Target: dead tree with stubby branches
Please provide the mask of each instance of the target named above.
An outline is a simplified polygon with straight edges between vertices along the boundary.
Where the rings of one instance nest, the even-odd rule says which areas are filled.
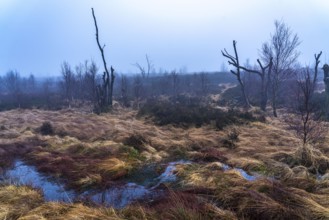
[[[266,108],[268,100],[268,93],[271,77],[272,68],[273,64],[273,58],[270,58],[269,62],[265,67],[259,59],[257,59],[257,62],[260,68],[260,70],[252,69],[247,68],[243,66],[240,66],[239,68],[245,71],[250,73],[254,73],[258,75],[261,79],[261,101],[260,106],[261,110],[266,111]]]
[[[93,7],[92,10],[92,15],[93,17],[96,30],[96,41],[99,49],[101,53],[104,69],[102,80],[102,85],[98,85],[97,88],[96,92],[97,96],[97,108],[100,112],[105,111],[112,107],[113,101],[113,89],[115,77],[114,72],[114,70],[112,66],[110,67],[110,71],[108,70],[107,65],[104,53],[105,43],[102,47],[99,41],[99,36],[97,23]]]
[[[236,68],[235,72],[234,70],[229,71],[234,75],[235,75],[240,85],[241,89],[241,90],[245,104],[246,107],[249,108],[251,107],[250,103],[245,90],[245,86],[242,80],[241,75],[241,68],[237,51],[236,44],[237,43],[234,39],[233,41],[234,55],[230,55],[227,51],[226,49],[225,49],[221,51],[222,55],[228,59],[228,63]]]

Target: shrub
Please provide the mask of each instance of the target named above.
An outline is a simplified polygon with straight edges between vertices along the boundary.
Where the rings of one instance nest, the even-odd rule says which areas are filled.
[[[237,147],[236,144],[239,140],[239,134],[240,134],[238,130],[236,128],[232,128],[227,134],[225,138],[223,139],[223,143],[224,147],[230,148],[233,149],[231,148],[235,148]]]
[[[50,122],[46,121],[47,122],[43,122],[43,123],[40,127],[39,129],[41,134],[44,135],[50,135],[54,134],[54,130],[52,124]]]
[[[258,119],[248,112],[243,112],[236,110],[229,110],[228,112],[208,106],[195,100],[188,102],[184,98],[182,102],[176,101],[177,102],[164,101],[148,100],[145,104],[139,111],[139,116],[151,116],[154,122],[159,125],[166,125],[170,124],[177,125],[184,127],[193,126],[199,127],[206,124],[214,123],[217,129],[222,129],[226,126],[232,124],[242,124],[251,121],[257,121]]]
[[[128,159],[133,161],[137,160],[144,161],[145,159],[145,157],[141,155],[139,151],[133,147],[127,146],[126,147],[125,145],[121,147],[120,152],[122,156],[125,156],[125,158],[129,158]]]
[[[148,142],[142,135],[138,134],[134,134],[130,136],[123,141],[123,144],[126,145],[131,146],[138,150],[139,151],[145,150],[144,149],[144,145]]]

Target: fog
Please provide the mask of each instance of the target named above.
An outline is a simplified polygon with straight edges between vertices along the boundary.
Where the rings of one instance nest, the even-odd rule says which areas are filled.
[[[130,0],[116,1],[110,1],[100,0],[96,1],[32,0],[0,0],[0,58],[1,62],[0,69],[1,76],[10,69],[15,69],[23,75],[33,74],[40,76],[60,75],[60,64],[65,61],[75,65],[87,59],[91,59],[101,66],[101,58],[96,44],[94,26],[91,14],[91,7],[94,7],[99,25],[101,42],[106,45],[105,54],[109,64],[114,66],[117,72],[134,73],[139,71],[132,64],[137,63],[145,64],[145,54],[148,54],[154,65],[155,69],[178,70],[183,69],[188,72],[203,71],[219,71],[224,60],[219,51],[224,48],[231,49],[232,40],[237,40],[240,58],[244,63],[248,58],[251,64],[255,63],[262,43],[270,38],[270,34],[274,29],[274,19],[284,20],[300,38],[302,42],[299,48],[301,55],[299,61],[303,65],[312,63],[314,53],[323,51],[322,63],[327,61],[327,36],[329,25],[328,13],[329,3],[324,0],[287,1],[279,0],[272,0],[268,1],[254,0],[249,1],[239,0],[224,1],[214,0],[162,0],[154,1],[148,0],[134,1]]]

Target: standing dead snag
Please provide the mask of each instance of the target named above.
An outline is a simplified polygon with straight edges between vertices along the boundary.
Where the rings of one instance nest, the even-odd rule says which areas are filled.
[[[325,113],[327,118],[329,114],[328,106],[329,104],[329,66],[328,64],[324,64],[322,68],[322,69],[324,73],[323,82],[324,80],[325,88],[325,107],[326,105],[325,110],[326,108]]]
[[[236,42],[234,39],[233,44],[233,46],[235,54],[235,56],[230,55],[225,48],[224,51],[221,51],[223,56],[229,59],[228,62],[229,64],[234,66],[235,68],[236,66],[236,71],[231,70],[231,73],[235,75],[240,85],[243,96],[245,103],[246,107],[249,108],[251,107],[250,103],[245,91],[245,87],[243,82],[241,78],[241,74],[240,71],[241,67],[240,67],[238,55],[236,47]]]
[[[324,73],[324,77],[323,79],[325,86],[325,93],[328,97],[329,93],[329,66],[328,64],[324,64],[322,70],[323,68]]]
[[[263,111],[266,111],[266,107],[268,99],[268,91],[270,83],[271,77],[272,68],[273,64],[273,58],[270,58],[269,63],[265,66],[263,66],[263,65],[259,59],[257,59],[257,61],[260,67],[261,71],[249,69],[245,67],[241,66],[240,65],[240,69],[250,73],[255,73],[260,76],[261,80],[261,101],[260,106]],[[267,69],[267,73],[266,75],[266,71]]]
[[[109,72],[105,58],[104,52],[105,44],[102,47],[99,41],[98,27],[97,24],[96,18],[94,13],[94,9],[92,7],[92,15],[93,17],[96,30],[96,41],[98,46],[101,53],[102,58],[104,66],[103,80],[103,84],[102,86],[98,86],[97,91],[97,96],[98,100],[97,102],[101,111],[106,109],[108,107],[112,107],[113,99],[113,89],[115,77],[113,67],[110,68],[111,74]]]
[[[319,61],[321,54],[322,56],[322,52],[321,50],[319,54],[314,54],[315,60],[315,66],[314,73],[313,84],[316,85],[317,76],[318,72],[318,66],[320,62],[320,59]]]

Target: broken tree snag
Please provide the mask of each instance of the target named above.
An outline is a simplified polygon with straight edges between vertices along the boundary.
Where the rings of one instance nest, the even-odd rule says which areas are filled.
[[[111,79],[110,90],[109,103],[111,107],[113,103],[113,97],[112,99],[113,95],[113,89],[115,77],[114,71],[115,71],[113,67],[111,65]]]
[[[313,85],[316,86],[317,80],[318,70],[318,66],[320,62],[320,58],[322,54],[322,52],[321,50],[319,54],[314,54],[315,61],[314,76],[313,81]]]
[[[237,79],[240,85],[241,89],[245,104],[246,107],[249,108],[251,107],[250,103],[245,91],[245,87],[243,82],[241,78],[241,73],[240,71],[241,67],[239,63],[239,59],[236,47],[236,42],[237,41],[233,40],[233,45],[235,56],[233,56],[228,53],[226,49],[223,50],[225,51],[221,51],[222,55],[228,59],[228,63],[233,66],[236,67],[236,71],[231,70],[231,73],[236,76]]]
[[[328,64],[324,64],[323,68],[322,68],[324,72],[324,76],[323,80],[325,85],[325,92],[328,97],[329,95],[329,66]]]
[[[111,75],[107,67],[107,65],[104,53],[105,43],[102,47],[99,41],[99,32],[97,24],[96,18],[93,7],[92,10],[92,14],[94,21],[96,32],[96,41],[102,57],[104,67],[103,80],[103,85],[98,87],[98,90],[104,90],[102,91],[98,91],[99,96],[97,98],[98,107],[100,111],[103,111],[107,109],[107,107],[112,107],[113,99],[113,89],[115,77],[114,72],[114,70],[111,65]]]

